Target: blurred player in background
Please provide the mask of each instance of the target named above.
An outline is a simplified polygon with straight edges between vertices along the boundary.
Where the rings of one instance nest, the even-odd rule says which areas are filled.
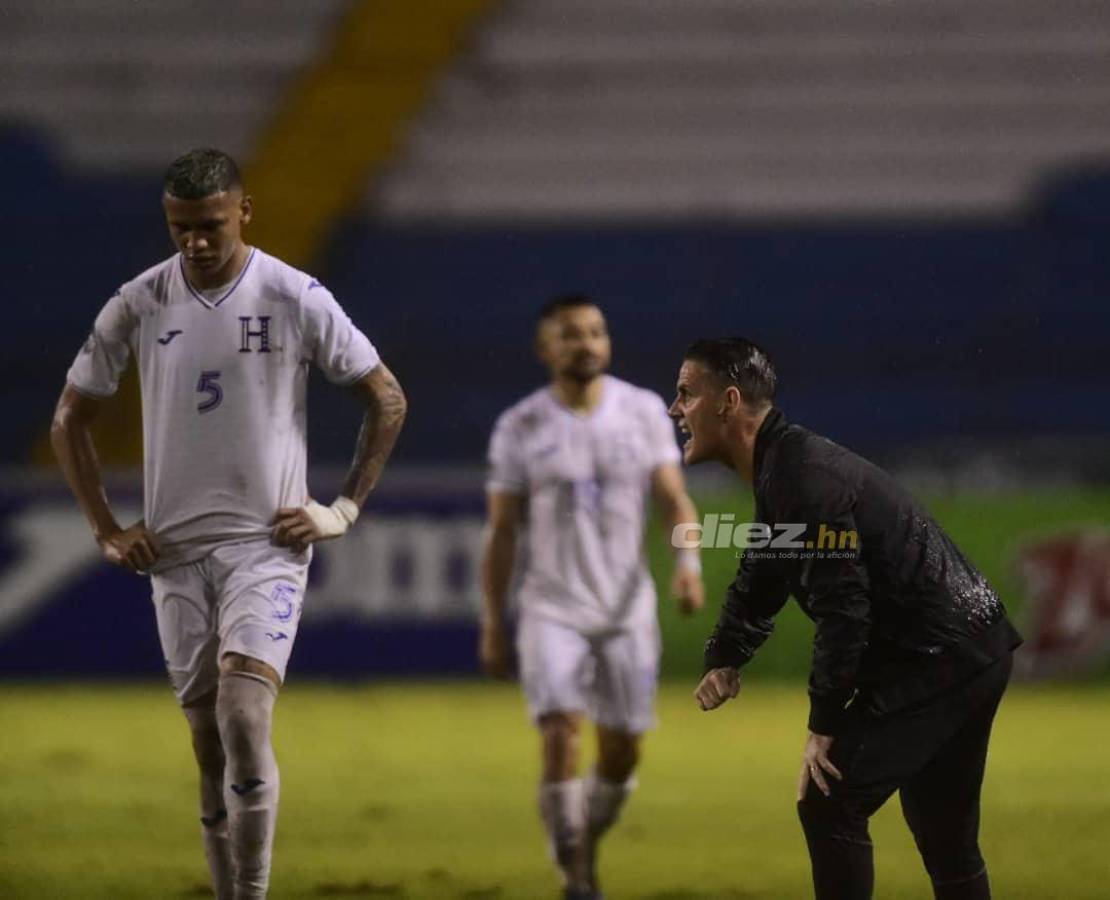
[[[873,861],[867,821],[896,790],[939,900],[988,900],[990,893],[986,867],[978,846],[979,800],[992,722],[1011,672],[1012,650],[1021,642],[994,590],[921,506],[886,473],[849,451],[788,421],[773,404],[777,378],[768,356],[750,341],[738,339],[698,341],[686,352],[671,413],[689,436],[683,451],[687,464],[716,459],[754,485],[757,522],[769,527],[749,545],[705,651],[706,673],[695,694],[703,710],[712,710],[738,694],[741,668],[771,633],[773,620],[791,593],[815,625],[808,730],[797,794],[798,809],[808,844],[817,900],[867,900],[873,893]]]
[[[195,150],[175,161],[166,173],[162,203],[177,254],[123,285],[104,307],[70,370],[53,419],[52,440],[56,455],[107,562],[150,575],[158,630],[171,682],[189,724],[199,770],[202,835],[216,894],[220,900],[262,898],[267,891],[280,781],[270,738],[273,707],[298,630],[312,542],[342,536],[353,523],[383,469],[403,422],[407,401],[375,349],[318,281],[244,242],[242,233],[253,211],[233,159],[216,150]],[[140,372],[144,431],[144,521],[120,527],[106,498],[90,428],[105,400],[113,394],[133,354]],[[307,496],[305,395],[309,363],[360,398],[366,409],[353,463],[337,501],[325,507]]]
[[[585,296],[553,299],[541,312],[537,337],[538,354],[551,375],[551,384],[531,394],[499,417],[490,443],[489,528],[483,563],[484,605],[480,653],[486,672],[503,678],[510,667],[504,613],[521,534],[525,539],[517,644],[522,686],[542,739],[542,775],[538,806],[569,898],[600,898],[595,871],[597,841],[615,821],[632,785],[641,736],[651,725],[660,650],[655,591],[642,548],[648,495],[652,496],[669,532],[676,524],[693,521],[697,513],[685,489],[673,427],[659,396],[605,374],[610,358],[610,339],[601,309]],[[697,550],[678,553],[671,588],[685,614],[704,604]],[[579,733],[583,714],[597,723],[598,764],[584,781],[579,777]]]

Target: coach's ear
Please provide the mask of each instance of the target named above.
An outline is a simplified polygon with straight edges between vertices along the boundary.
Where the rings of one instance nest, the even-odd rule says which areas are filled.
[[[730,418],[743,410],[744,404],[742,396],[738,388],[733,385],[729,385],[725,390],[722,396],[721,408],[718,415],[722,418]]]

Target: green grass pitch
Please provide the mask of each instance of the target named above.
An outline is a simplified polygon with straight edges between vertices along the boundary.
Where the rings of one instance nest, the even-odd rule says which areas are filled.
[[[460,682],[335,687],[298,682],[294,655],[292,680],[277,708],[276,743],[284,777],[272,898],[369,897],[507,899],[556,897],[556,879],[545,853],[534,805],[537,743],[516,690],[503,685]],[[791,602],[751,669],[740,700],[713,714],[699,713],[690,697],[704,639],[736,562],[730,550],[705,553],[708,610],[687,621],[662,603],[666,681],[660,695],[660,729],[648,737],[640,788],[602,852],[602,874],[609,899],[694,900],[698,898],[789,900],[810,896],[807,861],[792,799],[806,713],[804,685],[812,628]],[[0,898],[47,900],[205,897],[194,776],[185,723],[167,689],[159,685],[0,684]],[[997,897],[1007,900],[1091,900],[1108,896],[1106,850],[1110,804],[1106,748],[1110,743],[1110,683],[1083,686],[1011,688],[997,722],[985,792],[983,838]],[[1058,490],[1053,492],[926,497],[928,507],[1000,590],[1020,625],[1023,616],[1012,564],[1017,548],[1032,535],[1110,521],[1110,491]],[[874,819],[878,900],[932,896],[894,799]],[[698,497],[700,511],[750,515],[750,494]],[[651,532],[652,566],[661,580],[669,569],[660,536]]]
[[[514,687],[458,681],[342,687],[292,682],[279,704],[275,735],[284,784],[271,897],[546,898],[557,894],[534,808],[536,741]],[[0,691],[0,896],[7,898],[177,898],[205,896],[193,770],[185,724],[167,689],[159,685],[6,685]],[[803,687],[753,679],[736,702],[710,715],[696,710],[686,682],[665,683],[660,698],[661,727],[648,737],[640,787],[604,848],[601,868],[609,897],[672,900],[714,898],[784,900],[808,897],[808,869],[792,796],[806,707]],[[1010,900],[1092,900],[1106,896],[1106,824],[1110,803],[1104,768],[1110,735],[1110,687],[1035,688],[1018,686],[1006,697],[997,724],[985,793],[983,841],[998,896]],[[895,800],[874,820],[879,898],[930,898],[931,894]]]

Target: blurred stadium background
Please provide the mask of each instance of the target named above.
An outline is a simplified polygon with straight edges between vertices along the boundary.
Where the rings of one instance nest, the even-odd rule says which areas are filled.
[[[53,404],[96,311],[117,285],[171,252],[158,201],[162,169],[185,149],[212,144],[239,156],[257,207],[250,240],[323,279],[378,346],[410,394],[411,417],[372,509],[347,540],[320,547],[278,731],[287,778],[274,896],[547,897],[551,883],[531,810],[532,738],[513,692],[473,682],[484,445],[496,414],[543,379],[530,354],[534,310],[553,293],[588,292],[604,305],[614,337],[614,372],[668,396],[683,348],[694,336],[742,333],[761,341],[778,361],[787,415],[882,462],[911,485],[999,587],[1028,639],[1020,664],[1026,681],[1003,707],[985,838],[1004,897],[1105,898],[1106,740],[1110,641],[1110,251],[1110,8],[1100,0],[891,0],[830,4],[815,0],[316,0],[7,0],[0,9],[0,188],[7,301],[0,356],[5,411],[0,507],[0,895],[17,897],[186,896],[201,878],[186,737],[166,689],[145,582],[105,568],[52,463],[46,437]],[[706,554],[710,610],[683,623],[664,605],[665,667],[661,731],[650,741],[643,790],[613,841],[613,897],[804,897],[803,848],[789,799],[801,732],[808,626],[792,611],[753,668],[751,693],[725,723],[690,716],[686,699],[718,599],[736,563],[729,549]],[[353,445],[358,410],[342,392],[315,384],[310,402],[312,483],[330,497]],[[133,379],[107,416],[98,439],[122,517],[140,512],[138,396]],[[928,896],[908,838],[890,809],[878,821],[881,896]],[[750,513],[741,486],[716,473],[691,473],[702,512]],[[667,572],[660,538],[651,534],[653,566]]]

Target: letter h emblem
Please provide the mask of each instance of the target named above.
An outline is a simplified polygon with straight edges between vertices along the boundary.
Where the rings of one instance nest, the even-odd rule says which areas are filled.
[[[253,351],[251,343],[253,338],[258,338],[260,342],[258,353],[270,353],[269,326],[271,316],[258,316],[259,324],[258,330],[251,330],[251,324],[254,317],[240,316],[239,320],[241,324],[241,346],[239,352],[244,353]]]

